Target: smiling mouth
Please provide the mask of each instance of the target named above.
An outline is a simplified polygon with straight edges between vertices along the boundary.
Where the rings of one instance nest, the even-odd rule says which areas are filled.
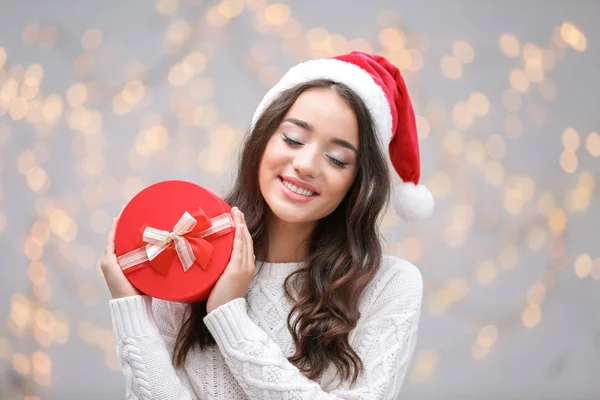
[[[309,197],[313,197],[317,195],[317,193],[309,191],[305,189],[299,187],[289,182],[284,180],[283,178],[279,177],[279,179],[286,188],[295,193],[299,195]]]

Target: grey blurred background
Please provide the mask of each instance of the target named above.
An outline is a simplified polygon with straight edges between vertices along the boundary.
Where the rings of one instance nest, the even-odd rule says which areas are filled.
[[[107,304],[109,296],[96,265],[111,221],[123,204],[145,185],[165,179],[188,179],[223,195],[229,185],[240,141],[263,94],[292,65],[307,58],[326,57],[354,49],[383,53],[403,70],[419,117],[424,181],[432,190],[439,206],[430,221],[403,224],[390,209],[383,223],[389,252],[409,259],[421,269],[426,287],[418,346],[402,392],[405,399],[600,399],[600,206],[597,187],[600,168],[599,79],[600,53],[600,2],[594,0],[452,1],[297,0],[277,3],[263,0],[0,1],[0,8],[0,399],[124,399],[124,383],[119,371]]]

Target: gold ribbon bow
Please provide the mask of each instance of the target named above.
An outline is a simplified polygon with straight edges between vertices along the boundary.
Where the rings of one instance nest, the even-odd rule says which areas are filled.
[[[201,208],[193,217],[188,211],[184,212],[171,231],[162,230],[151,227],[145,227],[142,238],[146,245],[118,257],[117,260],[123,272],[144,262],[153,260],[173,244],[184,271],[187,271],[196,261],[204,270],[207,266],[212,250],[212,245],[205,239],[209,236],[216,237],[229,232],[235,226],[231,215],[226,213],[210,219],[206,216]],[[166,270],[154,267],[158,272],[165,274]]]

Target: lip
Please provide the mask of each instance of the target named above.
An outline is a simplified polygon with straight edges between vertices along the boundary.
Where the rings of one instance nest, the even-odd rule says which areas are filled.
[[[287,176],[280,176],[280,179],[282,179],[300,188],[307,190],[316,194],[316,195],[320,195],[317,189],[309,184],[298,179],[293,177]]]
[[[280,176],[279,180],[282,193],[287,199],[292,201],[302,203],[306,203],[312,200],[318,196],[318,194],[315,195],[310,197],[302,195],[299,194],[292,191],[284,185],[284,181]]]

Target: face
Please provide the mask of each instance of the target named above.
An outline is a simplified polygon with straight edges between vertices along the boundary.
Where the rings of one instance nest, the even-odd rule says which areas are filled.
[[[358,125],[356,117],[352,109],[334,90],[318,88],[305,91],[301,94],[285,116],[282,122],[268,142],[259,167],[259,184],[261,192],[273,214],[281,220],[292,223],[305,223],[314,222],[333,212],[343,199],[353,182],[357,172],[357,153],[359,144]]]

